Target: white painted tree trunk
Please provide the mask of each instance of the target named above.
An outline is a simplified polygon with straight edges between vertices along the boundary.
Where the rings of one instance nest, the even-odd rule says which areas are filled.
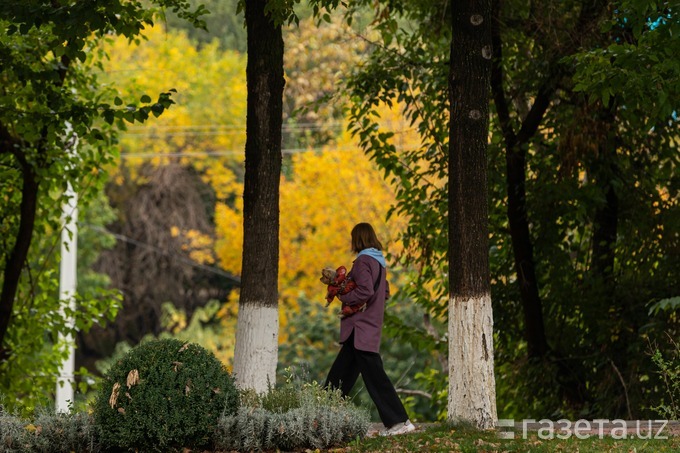
[[[259,393],[267,393],[270,384],[273,389],[276,382],[276,370],[278,358],[278,333],[279,329],[278,308],[261,304],[241,303],[239,307],[237,326],[233,373],[238,387],[242,389],[253,389]]]
[[[465,421],[473,423],[477,428],[486,429],[494,427],[497,419],[493,347],[493,320],[490,294],[484,296],[459,298],[453,295],[449,302],[449,375],[448,420],[455,422]]]

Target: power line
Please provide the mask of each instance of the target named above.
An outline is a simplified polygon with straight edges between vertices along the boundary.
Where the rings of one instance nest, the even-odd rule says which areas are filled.
[[[187,128],[176,130],[173,128],[161,129],[153,129],[137,132],[127,132],[120,135],[127,137],[136,137],[161,136],[165,137],[188,136],[223,136],[245,134],[245,127],[241,128],[199,127],[194,128]],[[323,130],[326,131],[337,131],[342,130],[342,126],[332,127],[293,127],[282,129],[282,133],[293,132],[302,132]]]
[[[121,133],[121,137],[139,137],[158,136],[160,135],[169,137],[180,136],[206,136],[235,135],[245,133],[246,125],[195,124],[197,125],[165,125],[154,127],[136,127],[132,126],[125,132]],[[344,122],[331,122],[322,124],[312,123],[302,123],[286,125],[282,125],[282,132],[303,132],[324,130],[325,131],[336,131],[343,130],[346,125]],[[398,127],[406,125],[407,121],[401,121],[397,122],[386,122],[378,127],[389,125],[393,127]],[[397,134],[403,133],[414,130],[413,128],[402,130],[392,130],[391,132]]]
[[[218,150],[216,151],[201,151],[183,152],[161,153],[139,153],[129,152],[120,154],[120,159],[139,158],[188,157],[214,157],[236,155],[244,156],[246,150]],[[323,151],[340,152],[360,150],[355,146],[347,146],[345,147],[326,147],[304,148],[289,148],[281,150],[282,154],[289,155],[306,152],[325,152]],[[400,148],[407,148],[421,145],[414,143],[410,144],[401,145]]]
[[[205,151],[185,152],[163,153],[136,153],[132,152],[128,153],[120,153],[120,159],[139,158],[152,158],[175,157],[211,157],[218,156],[239,155],[243,155],[245,151],[226,150],[221,151]]]
[[[150,129],[155,130],[180,129],[212,129],[235,130],[246,130],[246,124],[219,124],[213,123],[211,124],[170,125],[148,126],[138,126],[132,125],[128,126],[128,130],[146,130]],[[294,123],[286,124],[282,125],[282,130],[288,130],[309,129],[311,130],[327,128],[342,128],[346,123],[339,121],[332,121],[334,122],[314,123],[316,122]],[[399,124],[404,124],[406,123],[400,120]]]

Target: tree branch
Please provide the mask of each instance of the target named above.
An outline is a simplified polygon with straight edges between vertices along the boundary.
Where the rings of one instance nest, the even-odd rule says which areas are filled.
[[[0,123],[0,154],[14,154],[17,158],[22,166],[25,167],[27,163],[23,155],[17,152],[17,146],[21,142],[14,136],[13,136],[9,130],[4,124]]]
[[[512,127],[507,99],[503,87],[503,71],[502,42],[500,34],[500,0],[494,0],[493,5],[493,19],[491,36],[494,55],[491,72],[491,86],[492,94],[501,129],[503,135],[507,146],[516,143],[516,135]]]
[[[420,396],[428,399],[432,399],[432,395],[431,394],[421,390],[417,390],[407,389],[398,388],[397,387],[396,392],[401,394],[410,395]]]
[[[9,326],[16,293],[33,234],[37,206],[38,182],[32,168],[27,167],[23,173],[22,196],[20,208],[20,221],[15,241],[4,268],[2,288],[0,292],[0,362],[6,360],[11,352],[4,348],[4,338]]]

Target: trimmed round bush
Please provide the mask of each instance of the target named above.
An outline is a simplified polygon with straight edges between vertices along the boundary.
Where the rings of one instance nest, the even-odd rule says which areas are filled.
[[[220,416],[236,413],[238,403],[238,393],[232,377],[213,353],[196,344],[188,343],[173,339],[148,341],[132,349],[120,360],[114,364],[106,375],[96,396],[93,413],[102,444],[106,448],[138,449],[142,451],[167,451],[174,448],[209,446]]]

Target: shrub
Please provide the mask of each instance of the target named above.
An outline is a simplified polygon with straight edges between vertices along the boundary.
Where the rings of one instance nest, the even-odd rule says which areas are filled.
[[[668,420],[676,420],[680,419],[680,344],[669,336],[671,350],[667,352],[670,357],[664,356],[658,348],[654,350],[651,356],[652,360],[656,366],[663,383],[663,387],[665,391],[665,396],[657,406],[650,408],[657,412],[660,416]]]
[[[88,452],[93,453],[99,451],[99,447],[96,441],[94,426],[89,415],[85,413],[57,414],[43,410],[37,410],[37,415],[33,421],[29,422],[15,416],[0,411],[0,452],[6,453],[15,452],[36,452],[47,453]]]
[[[19,418],[8,414],[0,409],[0,452],[19,452],[24,442],[23,436],[24,437],[26,431],[24,427],[26,424],[22,422]]]
[[[96,396],[94,404],[94,415],[103,445],[128,449],[136,448],[145,451],[167,451],[172,448],[191,447],[203,447],[209,444],[221,415],[235,413],[238,403],[238,394],[231,376],[213,354],[200,346],[173,339],[149,341],[134,348],[110,368]]]
[[[236,415],[221,416],[214,443],[218,449],[246,451],[261,450],[281,450],[324,449],[345,444],[366,434],[369,424],[369,413],[342,398],[339,391],[327,391],[315,383],[297,387],[289,381],[284,386],[274,389],[263,395],[257,395],[252,392],[242,393],[241,405]]]

